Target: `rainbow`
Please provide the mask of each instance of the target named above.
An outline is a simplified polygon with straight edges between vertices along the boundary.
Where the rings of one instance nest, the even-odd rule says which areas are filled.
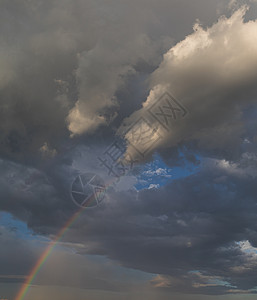
[[[85,207],[82,207],[68,220],[53,240],[51,241],[49,245],[46,249],[42,254],[30,272],[26,280],[23,284],[19,291],[14,300],[23,300],[27,293],[33,281],[48,258],[54,249],[57,244],[65,234],[68,230],[78,218],[85,209]],[[111,186],[111,182],[109,184],[105,186],[105,191]],[[93,201],[93,196],[92,199]]]
[[[50,255],[57,244],[67,231],[71,225],[75,222],[81,213],[84,209],[85,208],[81,208],[67,221],[63,227],[59,232],[55,238],[55,239],[51,241],[49,245],[40,257],[30,272],[29,275],[19,291],[15,298],[15,300],[23,300],[27,293],[30,287],[32,282],[35,278],[38,273],[45,262]]]

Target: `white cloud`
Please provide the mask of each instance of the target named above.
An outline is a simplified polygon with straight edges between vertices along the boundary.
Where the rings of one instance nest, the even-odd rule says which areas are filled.
[[[208,148],[234,149],[237,144],[241,142],[240,137],[244,129],[242,125],[240,105],[246,105],[253,102],[253,98],[247,94],[255,90],[255,84],[257,77],[257,20],[244,22],[244,15],[249,7],[243,6],[234,12],[230,18],[221,17],[216,24],[204,30],[198,22],[194,27],[194,32],[169,50],[164,56],[159,68],[152,74],[151,81],[152,88],[144,104],[142,109],[132,114],[126,123],[131,124],[140,116],[149,117],[148,110],[166,91],[171,92],[187,109],[189,113],[183,118],[176,120],[170,118],[169,131],[165,130],[156,120],[150,119],[153,128],[158,126],[158,131],[162,137],[155,145],[155,149],[168,143],[169,147],[189,139],[198,139],[201,145]],[[128,133],[126,137],[130,141]]]
[[[157,189],[161,186],[158,184],[150,184],[148,188],[149,189]]]

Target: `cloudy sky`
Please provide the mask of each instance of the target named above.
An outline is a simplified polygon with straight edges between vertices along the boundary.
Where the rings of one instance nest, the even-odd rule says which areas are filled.
[[[131,300],[196,300],[256,299],[257,287],[257,133],[257,0],[68,0],[0,0],[0,246],[0,299],[17,300],[69,299],[86,300]],[[21,299],[18,295],[36,263],[50,244],[79,210],[78,215],[58,241]]]

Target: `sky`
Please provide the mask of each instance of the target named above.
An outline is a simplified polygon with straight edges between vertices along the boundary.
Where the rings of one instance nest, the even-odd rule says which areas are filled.
[[[67,299],[86,300],[143,300],[195,300],[248,300],[256,299],[257,287],[257,186],[257,134],[257,0],[78,0],[0,0],[0,246],[0,299],[16,300]],[[25,282],[48,247],[54,243],[51,251],[29,285]],[[25,286],[27,290],[22,298],[17,296]]]

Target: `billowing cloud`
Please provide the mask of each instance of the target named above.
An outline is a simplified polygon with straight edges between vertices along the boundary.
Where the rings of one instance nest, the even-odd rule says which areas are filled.
[[[199,298],[198,294],[256,293],[256,287],[256,165],[257,134],[256,95],[257,62],[256,53],[257,22],[254,9],[247,12],[246,6],[240,6],[232,15],[224,8],[229,1],[184,0],[178,1],[110,0],[105,3],[89,0],[41,1],[5,0],[1,2],[0,19],[1,48],[0,53],[0,132],[0,187],[1,193],[0,209],[23,221],[34,233],[53,237],[77,209],[71,200],[69,190],[72,181],[79,172],[94,172],[104,177],[107,173],[96,158],[103,153],[115,138],[116,128],[130,142],[128,150],[130,155],[145,149],[147,154],[158,151],[169,166],[150,165],[144,175],[148,183],[140,191],[134,188],[141,165],[133,170],[133,175],[124,176],[116,187],[109,186],[107,198],[99,209],[85,211],[63,238],[64,247],[71,247],[76,253],[55,254],[37,283],[69,285],[75,288],[92,287],[113,291],[126,290],[127,286],[101,277],[99,273],[108,276],[109,269],[91,264],[83,256],[87,254],[102,255],[124,267],[143,271],[147,276],[149,292],[147,299],[169,298],[172,292],[190,293],[190,300]],[[28,247],[12,233],[0,227],[1,251],[1,267],[0,282],[20,282],[32,266],[38,251]],[[171,167],[179,165],[187,166],[187,162],[200,165],[196,174],[179,177]],[[148,136],[143,140],[139,134],[133,136],[131,128],[139,119],[143,122],[142,131],[148,131]],[[161,97],[166,91],[172,96],[170,104],[177,105],[174,111],[160,106]],[[17,266],[8,264],[17,252],[15,247],[19,248],[22,257],[30,256],[22,262],[17,256]],[[77,276],[63,271],[65,266],[73,272],[78,271]],[[87,264],[94,270],[92,278],[86,269]],[[234,1],[230,1],[230,7],[238,7]],[[155,180],[158,176],[166,179],[161,182]],[[112,300],[121,296],[109,294]],[[84,299],[84,289],[78,299]],[[58,265],[64,266],[60,270],[54,269]],[[121,274],[111,275],[116,280]],[[146,154],[143,159],[150,160]]]
[[[255,41],[257,37],[257,20],[245,22],[244,17],[247,10],[247,6],[243,6],[228,17],[222,16],[217,23],[205,29],[198,22],[194,26],[194,32],[169,50],[164,56],[161,64],[151,76],[151,84],[152,88],[147,99],[143,104],[143,108],[126,120],[126,124],[133,126],[137,119],[141,117],[148,119],[153,131],[149,139],[156,140],[153,150],[159,147],[171,147],[190,140],[196,140],[201,148],[216,149],[233,152],[243,141],[243,136],[247,135],[245,125],[247,116],[243,115],[243,110],[253,103],[256,95],[257,63],[257,47]],[[130,143],[135,144],[133,137],[134,127],[124,135]],[[166,92],[170,93],[178,101],[161,99]],[[139,149],[144,138],[138,138],[137,146]],[[157,139],[158,132],[162,138]],[[170,108],[168,105],[166,101],[170,101]],[[129,147],[128,152],[133,151]]]

